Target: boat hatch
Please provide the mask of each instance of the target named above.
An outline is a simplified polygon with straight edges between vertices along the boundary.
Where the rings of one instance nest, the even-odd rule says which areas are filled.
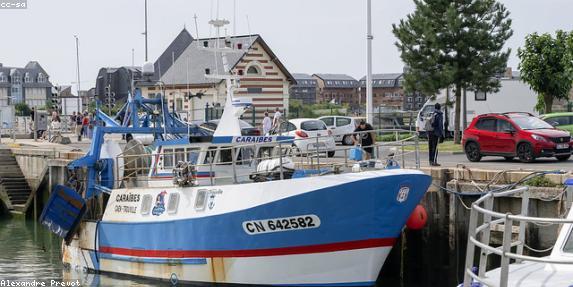
[[[83,198],[74,189],[60,185],[55,186],[39,219],[42,225],[44,225],[52,232],[69,242],[73,236],[74,232],[86,210],[86,204]]]

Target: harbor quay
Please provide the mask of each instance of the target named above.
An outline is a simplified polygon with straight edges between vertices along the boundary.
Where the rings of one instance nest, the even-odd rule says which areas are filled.
[[[417,230],[404,228],[401,235],[396,242],[385,263],[378,280],[382,282],[399,282],[412,286],[453,286],[462,281],[470,214],[469,208],[473,202],[479,198],[479,191],[518,182],[533,172],[532,170],[514,170],[508,171],[460,167],[420,167],[423,172],[432,177],[432,184],[420,203],[427,210],[427,222],[423,229]],[[79,143],[74,141],[71,145],[63,145],[40,141],[3,139],[2,150],[2,161],[7,164],[0,168],[6,168],[9,162],[18,163],[10,169],[19,169],[29,192],[26,199],[15,203],[11,201],[11,193],[15,192],[12,186],[1,183],[0,190],[2,216],[16,221],[28,219],[37,220],[52,191],[51,186],[65,183],[68,179],[67,166],[70,162],[85,155],[85,146],[89,146],[89,140]],[[530,186],[529,215],[541,217],[560,217],[565,211],[564,189],[563,183],[571,174],[546,174],[543,186]],[[559,225],[532,225],[526,235],[526,243],[537,251],[544,250],[542,254],[528,249],[524,252],[538,256],[549,254],[548,250],[555,242],[559,229]],[[513,195],[499,199],[494,209],[502,213],[509,212],[516,214],[520,212],[521,200],[519,196]],[[501,244],[502,238],[501,226],[493,227],[491,238],[493,244]],[[499,261],[491,260],[487,269],[499,266]]]

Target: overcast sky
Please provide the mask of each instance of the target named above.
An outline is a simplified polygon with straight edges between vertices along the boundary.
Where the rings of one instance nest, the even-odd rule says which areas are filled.
[[[97,73],[100,67],[132,65],[132,49],[135,49],[135,65],[142,65],[144,57],[144,0],[28,0],[28,10],[0,10],[0,24],[2,28],[0,46],[0,62],[7,66],[22,66],[31,60],[39,61],[51,76],[52,83],[66,86],[76,81],[76,60],[74,35],[79,35],[80,42],[81,89],[94,87]],[[364,76],[366,69],[366,0],[236,0],[236,34],[260,34],[290,72],[319,73],[345,73],[357,78]],[[217,15],[217,0],[148,0],[149,10],[149,59],[154,62],[184,26],[196,37],[193,15],[197,15],[200,38],[211,36],[207,21]],[[572,14],[573,0],[501,0],[510,11],[513,22],[514,35],[507,44],[513,50],[508,66],[517,68],[518,62],[516,51],[523,44],[525,35],[534,32],[552,32],[558,29],[573,30]],[[391,32],[391,25],[413,11],[413,2],[409,0],[373,0],[373,73],[400,72],[404,66],[394,45],[395,39]],[[233,21],[233,0],[220,0],[219,16]],[[230,25],[229,34],[234,29]]]

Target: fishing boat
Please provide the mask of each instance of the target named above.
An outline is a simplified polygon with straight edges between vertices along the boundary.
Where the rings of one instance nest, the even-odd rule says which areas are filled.
[[[227,82],[225,109],[217,128],[212,135],[199,134],[195,128],[178,126],[163,107],[163,116],[157,116],[156,109],[145,108],[155,116],[151,125],[139,125],[134,112],[129,126],[108,125],[95,127],[91,148],[87,155],[69,164],[70,181],[65,185],[55,186],[40,218],[41,223],[63,238],[63,263],[73,269],[84,269],[91,272],[116,273],[180,283],[315,286],[373,286],[385,260],[409,217],[424,195],[432,178],[418,170],[394,168],[382,169],[358,165],[350,169],[334,164],[320,164],[318,155],[307,154],[308,159],[316,159],[315,167],[293,165],[287,151],[295,139],[278,136],[241,136],[238,120],[242,103],[233,98],[233,89],[239,85],[236,76],[227,74],[219,77]],[[155,150],[150,170],[142,177],[136,173],[136,184],[125,185],[125,159],[117,143],[110,139],[104,140],[107,134],[153,134]],[[134,100],[144,107],[147,103],[165,106],[161,99],[143,99],[137,91]],[[231,48],[218,46],[214,48],[224,58]],[[227,22],[215,19],[212,23],[218,29]],[[247,166],[247,147],[250,162]]]
[[[468,243],[464,273],[464,282],[459,287],[483,287],[488,286],[517,287],[570,286],[573,282],[573,214],[571,210],[573,195],[573,179],[568,179],[565,183],[566,187],[566,201],[565,206],[570,210],[565,218],[545,218],[529,216],[529,190],[527,186],[496,193],[491,192],[483,196],[472,205],[469,229]],[[531,249],[525,242],[526,229],[529,224],[544,226],[557,224],[561,226],[553,246],[545,251],[532,249],[531,251],[544,253],[551,250],[550,256],[538,257],[525,254],[524,250]],[[517,214],[497,212],[493,210],[495,198],[505,197],[508,196],[518,196],[522,198],[521,212]],[[491,246],[490,237],[495,225],[500,225],[503,239],[501,246]],[[486,271],[489,256],[500,256],[502,266]],[[476,249],[480,251],[479,260],[474,259]],[[511,234],[517,232],[517,238]],[[480,264],[473,266],[476,261]]]

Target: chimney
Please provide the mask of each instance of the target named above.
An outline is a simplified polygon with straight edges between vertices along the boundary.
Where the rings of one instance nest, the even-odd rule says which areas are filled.
[[[504,74],[504,78],[509,78],[509,79],[513,78],[512,69],[511,67],[507,67]]]

